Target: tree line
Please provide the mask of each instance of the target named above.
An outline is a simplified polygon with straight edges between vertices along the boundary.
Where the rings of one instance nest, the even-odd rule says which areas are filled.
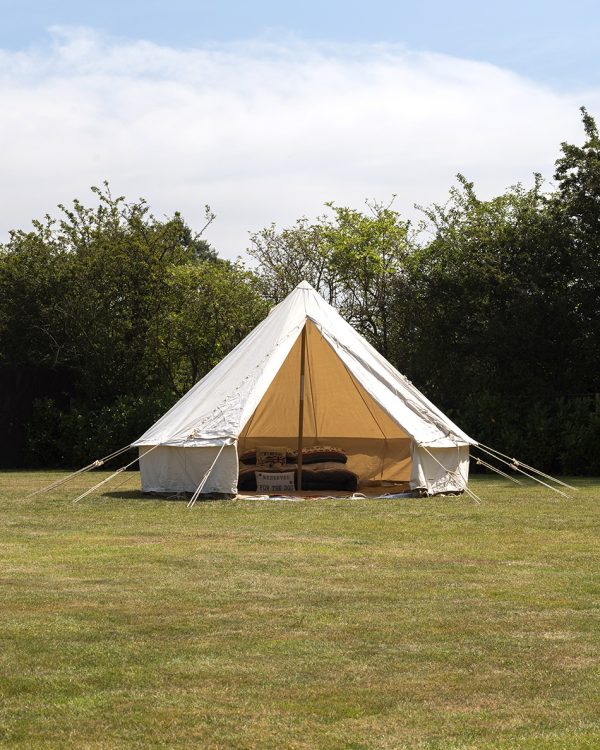
[[[134,202],[112,195],[108,185],[95,189],[96,206],[60,206],[60,217],[33,221],[32,231],[15,230],[0,248],[0,367],[2,435],[0,462],[5,466],[73,466],[132,441],[227,353],[300,281],[306,278],[359,332],[472,436],[552,472],[600,474],[600,138],[595,120],[582,108],[584,144],[562,143],[551,187],[535,174],[531,188],[517,185],[490,200],[481,200],[473,184],[460,174],[445,203],[420,208],[420,221],[408,221],[389,203],[369,202],[362,211],[327,203],[324,215],[312,221],[302,218],[286,229],[271,225],[251,235],[248,262],[225,260],[177,214],[162,220],[153,216],[144,200]],[[216,218],[206,206],[206,226]]]

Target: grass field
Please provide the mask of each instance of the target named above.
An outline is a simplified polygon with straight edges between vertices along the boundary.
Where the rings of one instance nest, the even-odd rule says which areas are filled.
[[[484,501],[480,507],[463,497],[401,500],[218,501],[199,503],[189,511],[182,502],[147,499],[136,492],[138,474],[128,474],[124,485],[72,505],[71,498],[101,477],[87,475],[61,491],[27,500],[25,493],[54,479],[58,474],[0,473],[1,554],[0,747],[15,748],[461,748],[591,749],[600,747],[600,481],[577,481],[580,491],[568,502],[542,488],[519,488],[501,479],[475,479],[473,485]]]

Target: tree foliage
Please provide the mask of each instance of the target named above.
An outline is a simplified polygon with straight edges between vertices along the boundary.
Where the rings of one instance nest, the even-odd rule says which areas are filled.
[[[532,186],[515,185],[497,197],[482,199],[473,184],[460,174],[445,203],[421,208],[422,219],[415,227],[389,204],[367,202],[363,210],[327,203],[325,214],[312,221],[303,217],[287,229],[271,225],[251,235],[252,269],[220,259],[200,233],[194,233],[179,214],[158,220],[143,200],[131,203],[111,195],[107,185],[93,189],[98,203],[93,209],[78,201],[61,209],[61,218],[35,221],[30,232],[15,231],[0,249],[0,368],[16,373],[32,367],[31,380],[39,383],[40,372],[64,373],[68,399],[44,398],[22,416],[29,423],[29,462],[76,463],[96,453],[93,446],[115,447],[132,439],[233,348],[263,318],[271,304],[281,301],[301,280],[307,280],[388,359],[473,436],[548,469],[587,473],[600,470],[600,138],[594,118],[583,108],[584,145],[562,144],[552,187],[535,174]],[[215,218],[207,205],[206,226]],[[2,416],[8,425],[15,415]]]
[[[253,289],[251,274],[238,265],[221,260],[200,236],[194,235],[178,213],[164,220],[155,219],[144,200],[128,204],[122,196],[113,197],[107,185],[93,189],[99,203],[93,209],[76,200],[71,207],[61,206],[61,218],[35,221],[32,232],[14,231],[0,253],[0,365],[67,369],[73,375],[72,410],[94,432],[94,421],[86,415],[112,408],[113,404],[136,404],[131,409],[141,416],[130,424],[129,441],[155,418],[166,403],[171,403],[201,377],[263,317],[267,306]],[[36,416],[47,426],[52,411],[47,403],[34,408],[31,434],[37,429]],[[155,407],[145,413],[136,400],[142,393]],[[55,408],[55,423],[74,428]],[[62,462],[74,461],[73,451],[61,450]],[[96,441],[104,444],[107,434],[106,423],[102,423],[103,436]],[[214,218],[207,206],[207,223]],[[34,455],[42,456],[38,445]]]
[[[388,205],[367,203],[368,213],[328,203],[331,214],[321,216],[315,223],[310,224],[306,218],[300,219],[295,226],[278,231],[274,225],[252,235],[250,253],[258,263],[258,272],[263,292],[272,302],[278,302],[300,282],[306,280],[332,304],[338,307],[343,316],[387,356],[393,323],[390,316],[391,287],[403,274],[404,263],[410,247],[410,224]]]
[[[596,122],[583,107],[582,116],[586,139],[583,146],[562,143],[562,157],[557,160],[555,177],[559,189],[549,198],[548,207],[552,213],[556,226],[556,237],[563,247],[569,261],[569,276],[563,280],[566,291],[570,298],[577,325],[575,344],[577,351],[577,370],[572,374],[579,384],[578,391],[583,392],[600,392],[600,368],[598,364],[598,353],[600,349],[600,138]]]

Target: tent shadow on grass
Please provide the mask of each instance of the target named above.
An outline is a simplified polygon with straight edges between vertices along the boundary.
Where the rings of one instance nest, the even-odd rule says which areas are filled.
[[[127,500],[150,501],[158,500],[172,502],[188,503],[192,493],[182,494],[178,495],[172,494],[166,495],[145,493],[139,490],[109,491],[102,493],[103,496],[114,500]],[[224,498],[204,496],[200,502],[207,502],[223,500]]]
[[[143,493],[139,490],[125,490],[121,491],[117,490],[101,493],[101,496],[116,500],[122,499],[123,500],[151,500],[156,498]]]

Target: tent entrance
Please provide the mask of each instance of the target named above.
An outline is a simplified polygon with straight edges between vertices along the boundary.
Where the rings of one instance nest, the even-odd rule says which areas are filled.
[[[341,448],[348,457],[347,468],[358,476],[362,483],[386,480],[400,482],[409,481],[411,471],[411,439],[373,399],[353,376],[310,319],[304,326],[305,341],[303,431],[303,446],[329,445]],[[302,354],[302,331],[276,376],[241,433],[239,439],[239,452],[271,445],[280,445],[295,451],[298,441],[300,402],[300,378]]]

